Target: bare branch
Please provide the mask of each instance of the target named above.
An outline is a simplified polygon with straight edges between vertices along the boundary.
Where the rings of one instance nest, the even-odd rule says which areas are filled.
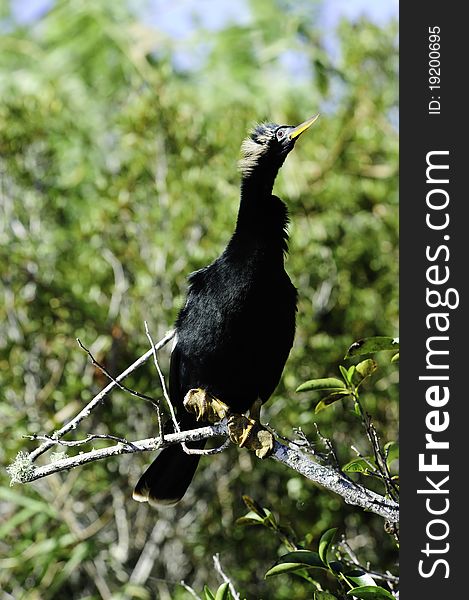
[[[85,351],[88,355],[93,365],[97,367],[105,376],[116,384],[120,389],[129,393],[134,396],[145,400],[150,402],[154,406],[157,411],[159,410],[158,402],[151,397],[147,395],[134,390],[122,384],[112,376],[106,368],[95,359],[93,355],[89,349],[85,347],[78,337],[76,340],[81,349]]]
[[[342,496],[346,503],[362,507],[383,517],[392,522],[397,522],[399,518],[398,514],[399,506],[396,502],[367,489],[351,480],[338,470],[328,466],[321,465],[313,460],[298,449],[291,448],[277,442],[271,458],[291,468],[309,479]]]
[[[356,391],[353,395],[354,400],[359,409],[359,412],[374,456],[375,462],[377,468],[372,470],[376,476],[377,474],[383,482],[389,496],[395,500],[398,499],[399,494],[388,467],[386,458],[381,448],[379,438],[370,416],[363,406]]]
[[[182,587],[183,587],[197,600],[202,600],[200,596],[198,596],[194,589],[184,582],[182,579],[180,583]]]
[[[52,436],[54,440],[60,439],[65,435],[76,428],[79,423],[88,416],[96,406],[100,404],[107,394],[120,382],[146,362],[153,354],[152,348],[144,354],[131,365],[113,381],[100,392],[70,421],[66,424]],[[31,462],[34,462],[37,458],[55,445],[53,441],[46,441],[30,454]],[[170,331],[156,344],[155,349],[158,350],[167,344],[175,336],[175,330]]]
[[[165,381],[164,376],[160,368],[157,357],[157,349],[154,343],[149,331],[147,322],[144,320],[144,324],[146,335],[150,343],[154,363],[159,377],[162,389],[163,395],[170,411],[172,421],[176,432],[179,432],[180,430],[172,404],[170,400]],[[163,428],[161,422],[161,418],[159,415],[159,429],[160,435],[163,440],[164,434]]]
[[[14,463],[7,468],[10,474],[12,483],[27,483],[61,471],[69,470],[88,463],[123,454],[158,450],[174,444],[182,444],[188,453],[215,454],[224,450],[230,443],[228,438],[221,447],[209,450],[199,450],[187,448],[186,444],[219,436],[228,436],[227,419],[215,424],[188,431],[181,431],[166,386],[157,358],[157,351],[169,342],[176,333],[171,331],[155,345],[145,323],[146,332],[152,348],[144,354],[90,401],[75,417],[52,435],[33,435],[30,439],[41,440],[42,444],[31,453],[20,452]],[[118,386],[140,397],[149,398],[120,385],[121,381],[149,359],[152,356],[160,378],[164,397],[169,407],[176,433],[163,435],[161,428],[159,437],[133,441],[106,434],[88,434],[83,440],[63,441],[62,437],[76,428],[78,424],[90,415],[92,411],[114,387]],[[342,496],[347,503],[358,506],[382,516],[392,523],[397,523],[399,506],[396,501],[373,492],[354,482],[334,466],[319,464],[311,454],[311,450],[291,442],[287,445],[276,440],[271,458],[298,472],[307,478]],[[96,449],[70,457],[59,454],[55,459],[45,466],[37,467],[32,463],[42,454],[56,445],[75,447],[89,442],[95,439],[111,440],[116,443],[106,448]],[[83,347],[95,364],[95,360],[87,350]]]
[[[367,489],[349,479],[339,471],[329,466],[325,466],[318,463],[309,455],[304,453],[299,447],[289,447],[277,441],[271,458],[298,472],[310,480],[342,496],[348,504],[359,506],[377,514],[392,522],[397,522],[399,506],[396,502]],[[163,442],[160,437],[128,442],[119,442],[111,447],[95,450],[59,460],[45,466],[26,469],[24,478],[16,477],[16,481],[20,481],[24,483],[36,480],[57,472],[67,470],[95,461],[123,454],[156,450],[174,444],[184,442],[188,443],[216,437],[228,435],[227,420],[219,423],[193,430],[165,435]],[[58,444],[59,440],[46,442],[51,445]],[[22,456],[23,463],[26,457]],[[11,473],[13,467],[9,467]]]
[[[148,451],[152,451],[183,442],[194,442],[218,436],[228,435],[226,421],[214,425],[203,427],[199,429],[165,435],[163,443],[160,437],[152,438],[130,442],[123,440],[109,447],[101,449],[95,449],[88,452],[83,452],[73,457],[68,457],[40,467],[35,467],[31,464],[32,468],[25,475],[23,481],[19,473],[14,482],[27,483],[45,477],[53,473],[71,469],[88,463],[123,454]],[[61,444],[60,440],[47,440],[50,445]],[[8,467],[10,475],[14,469],[15,462]],[[20,459],[25,460],[24,452]],[[28,462],[32,462],[30,453]]]
[[[340,545],[344,549],[350,560],[347,560],[348,564],[357,567],[361,570],[367,573],[373,577],[379,579],[395,584],[399,584],[399,578],[391,574],[390,572],[382,573],[377,572],[364,567],[360,563],[356,555],[353,551],[346,539],[343,535],[341,540]]]
[[[328,449],[328,453],[329,457],[332,457],[332,461],[335,467],[338,469],[340,468],[340,464],[334,447],[332,443],[329,439],[322,435],[322,434],[317,424],[318,423],[314,423],[315,428],[318,436],[324,444],[327,449]]]
[[[240,597],[235,588],[233,584],[229,578],[222,569],[218,553],[213,556],[213,560],[215,569],[219,574],[222,578],[223,582],[228,584],[230,592],[234,600],[240,600]]]
[[[87,443],[95,439],[110,440],[121,443],[125,445],[131,445],[131,443],[125,439],[109,434],[88,434],[84,439],[68,441],[55,439],[54,437],[49,435],[32,434],[30,435],[25,435],[22,437],[31,440],[40,441],[53,442],[54,446],[56,443],[65,447],[71,447],[80,446]]]

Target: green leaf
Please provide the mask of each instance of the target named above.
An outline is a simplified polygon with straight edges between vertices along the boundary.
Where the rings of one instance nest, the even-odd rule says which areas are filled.
[[[310,380],[300,385],[296,390],[297,392],[312,391],[339,391],[345,388],[344,382],[336,378],[324,378],[322,379],[316,379]]]
[[[204,590],[205,600],[215,600],[215,597],[208,587],[209,586],[204,586]]]
[[[276,575],[292,572],[306,568],[320,568],[327,569],[327,565],[322,561],[318,554],[318,553],[306,550],[298,550],[286,554],[279,558],[277,562],[265,573],[265,578]]]
[[[391,363],[398,362],[399,362],[399,352],[394,355],[393,356],[391,359]]]
[[[390,466],[393,461],[399,458],[399,444],[393,441],[389,441],[391,442],[386,443],[384,447],[384,450],[386,458],[387,465]]]
[[[352,344],[347,351],[345,358],[349,358],[353,356],[360,356],[366,354],[388,350],[399,350],[399,342],[398,338],[387,337],[383,336],[377,336],[375,337],[364,338]]]
[[[252,498],[251,497],[247,495],[243,495],[242,498],[244,502],[248,509],[264,519],[267,515],[266,512],[263,507]]]
[[[327,555],[330,547],[337,531],[337,528],[332,528],[323,533],[320,539],[319,544],[319,557],[324,563],[328,564]]]
[[[225,583],[221,584],[216,593],[215,600],[229,600],[231,597],[229,589],[229,585],[226,581]]]
[[[339,364],[339,369],[341,373],[342,376],[347,383],[350,383],[348,375],[348,371],[344,366],[340,365]]]
[[[266,578],[277,575],[285,574],[301,570],[305,568],[305,564],[295,563],[281,563],[272,567],[266,572],[264,577]]]
[[[315,600],[337,600],[336,596],[328,592],[323,591],[321,592],[315,592],[314,599]]]
[[[345,576],[357,586],[375,586],[377,585],[372,576],[367,573],[362,569],[358,568],[355,568],[344,573]]]
[[[347,595],[356,597],[365,600],[395,600],[394,596],[390,592],[379,586],[370,586],[361,586],[348,591]]]
[[[242,517],[238,518],[236,522],[239,525],[261,525],[272,528],[277,529],[277,521],[273,513],[269,509],[265,508],[261,510],[263,510],[266,516],[262,516],[255,512],[251,511]]]
[[[264,523],[264,518],[259,516],[258,514],[252,511],[250,511],[245,515],[237,519],[236,522],[239,525],[263,525]]]
[[[332,404],[350,395],[348,390],[344,390],[340,392],[335,392],[329,395],[324,398],[316,405],[315,410],[315,414],[326,408]]]
[[[361,379],[360,383],[373,374],[377,370],[378,366],[376,362],[372,359],[366,359],[356,365],[356,371],[359,375]]]
[[[372,457],[357,457],[342,467],[342,470],[347,473],[359,473],[368,474],[372,472],[370,465],[374,466]]]
[[[277,520],[275,516],[269,509],[265,508],[264,509],[266,516],[264,520],[264,524],[267,526],[268,525],[273,526],[275,529],[278,525]]]

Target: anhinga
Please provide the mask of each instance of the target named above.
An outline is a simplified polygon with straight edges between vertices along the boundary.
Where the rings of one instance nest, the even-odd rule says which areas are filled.
[[[242,177],[240,206],[235,231],[223,253],[210,265],[190,275],[187,299],[176,321],[176,341],[171,355],[169,389],[171,401],[176,408],[181,431],[198,427],[196,416],[185,408],[190,407],[203,421],[207,418],[196,405],[201,393],[205,398],[218,399],[227,407],[229,413],[241,414],[251,408],[251,415],[258,421],[260,405],[268,400],[276,387],[294,340],[297,293],[284,269],[284,256],[287,251],[287,235],[288,214],[286,206],[272,191],[277,174],[299,136],[317,120],[317,115],[296,127],[267,123],[258,125],[243,143],[240,169]],[[174,504],[183,497],[194,475],[201,455],[186,454],[179,444],[164,449],[140,478],[134,491],[134,499],[152,504]],[[202,449],[206,443],[202,441],[191,445]]]

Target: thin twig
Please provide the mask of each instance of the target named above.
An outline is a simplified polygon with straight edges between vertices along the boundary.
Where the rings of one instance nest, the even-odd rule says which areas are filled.
[[[178,434],[181,430],[176,417],[175,411],[168,392],[164,376],[160,367],[157,356],[157,350],[154,344],[146,321],[144,321],[144,324],[147,337],[151,345],[153,353],[153,360],[159,377],[163,395],[169,409],[174,428]],[[185,453],[197,455],[211,455],[223,452],[230,444],[230,440],[228,438],[220,447],[208,450],[202,449],[190,448],[182,441],[181,446]]]
[[[194,589],[184,582],[184,580],[181,580],[180,585],[186,589],[196,600],[202,600],[200,596],[198,596]]]
[[[382,476],[380,472],[378,474],[376,466],[369,461],[367,457],[363,456],[361,452],[357,449],[355,445],[351,445],[350,447],[364,463],[368,466],[369,470],[369,474],[368,472],[367,475],[376,477],[377,478],[381,480],[382,480]]]
[[[159,410],[159,406],[158,402],[151,397],[145,394],[139,392],[120,383],[112,376],[106,368],[96,360],[90,350],[84,346],[80,339],[76,337],[76,340],[81,349],[85,351],[88,355],[93,365],[97,367],[102,373],[117,385],[120,389],[129,393],[134,396],[145,400],[150,402],[158,412]]]
[[[90,442],[95,439],[111,440],[117,442],[121,443],[125,445],[132,446],[132,443],[123,438],[118,437],[110,434],[88,434],[85,439],[71,441],[59,440],[55,439],[54,437],[49,435],[32,434],[30,435],[24,435],[21,437],[28,439],[38,441],[49,441],[61,445],[65,447],[71,447],[80,446]]]
[[[196,454],[200,454],[205,456],[209,456],[214,455],[221,453],[227,449],[231,444],[231,440],[228,436],[224,443],[220,446],[211,449],[203,450],[193,449],[189,449],[191,453]]]
[[[399,491],[395,484],[393,479],[388,465],[387,458],[381,448],[379,439],[378,434],[375,428],[373,423],[370,417],[370,430],[375,444],[379,451],[379,455],[385,475],[388,490],[390,497],[396,500],[399,498]]]
[[[172,404],[169,399],[169,394],[168,394],[165,381],[164,376],[160,368],[157,357],[157,350],[149,331],[148,325],[146,321],[144,321],[144,325],[147,338],[150,342],[153,361],[157,370],[164,397],[170,411],[171,416],[176,432],[180,432],[179,424],[177,422]],[[159,429],[160,435],[163,442],[164,436],[164,430],[162,426],[161,417],[158,413]]]
[[[322,434],[318,427],[317,423],[314,423],[315,428],[318,436],[324,444],[329,451],[329,456],[332,456],[332,461],[336,467],[336,468],[340,469],[340,464],[335,450],[331,441]]]
[[[292,439],[281,434],[265,424],[263,424],[275,437],[286,444],[293,449],[301,450],[302,452],[310,454],[318,460],[322,462],[326,462],[327,456],[317,451],[308,439],[300,427],[294,427],[293,431],[297,437],[296,439]]]
[[[234,600],[240,600],[240,597],[235,588],[232,582],[222,569],[218,553],[213,556],[213,560],[215,569],[219,574],[224,582],[228,584],[230,592]]]
[[[315,456],[318,456],[320,459],[324,457],[319,453],[318,453],[313,444],[307,437],[303,431],[301,427],[294,427],[293,430],[295,434],[299,439],[295,439],[294,443],[304,449],[304,451],[309,452]]]
[[[390,582],[394,584],[399,584],[399,578],[389,573],[380,573],[376,572],[364,567],[360,564],[356,555],[343,535],[340,545],[342,546],[349,558],[349,564],[357,567],[370,575],[375,578]]]
[[[53,434],[53,439],[59,440],[65,435],[76,428],[80,422],[88,416],[92,411],[118,383],[132,373],[149,359],[153,355],[153,350],[149,350],[131,365],[113,381],[96,395],[74,418]],[[56,444],[52,440],[45,442],[29,455],[32,462]],[[175,331],[171,330],[155,346],[155,351],[166,345],[175,335]]]
[[[389,470],[386,459],[383,454],[377,433],[372,422],[371,416],[369,414],[363,407],[359,398],[358,393],[354,392],[353,397],[355,402],[358,407],[361,419],[366,432],[366,434],[372,449],[376,466],[375,474],[378,474],[385,486],[387,493],[393,500],[397,501],[399,495]]]

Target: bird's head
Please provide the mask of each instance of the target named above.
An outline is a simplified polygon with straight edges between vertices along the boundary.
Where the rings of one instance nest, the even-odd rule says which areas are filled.
[[[278,169],[283,163],[287,155],[293,148],[299,136],[310,127],[318,119],[319,113],[297,126],[280,125],[273,123],[263,123],[256,126],[250,134],[243,142],[241,148],[242,157],[239,163],[239,167],[243,176],[249,176],[258,167],[271,165],[274,168]]]

